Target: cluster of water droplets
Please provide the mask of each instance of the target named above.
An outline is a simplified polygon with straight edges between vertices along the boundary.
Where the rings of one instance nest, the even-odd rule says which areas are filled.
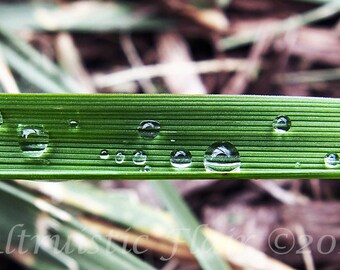
[[[206,150],[203,157],[203,163],[206,171],[218,173],[223,173],[239,171],[241,166],[240,154],[235,146],[231,142],[222,141],[211,144]],[[49,134],[43,125],[24,125],[18,124],[18,143],[23,153],[29,157],[35,158],[40,157],[47,151],[49,140]],[[169,159],[171,165],[177,169],[183,169],[188,168],[193,165],[193,156],[189,150],[182,148],[177,148],[170,152]],[[137,128],[138,135],[145,140],[153,140],[160,134],[161,126],[159,122],[152,120],[147,120],[141,122]],[[289,117],[284,115],[279,115],[273,119],[272,127],[275,132],[282,135],[290,130],[291,126],[291,121]],[[136,150],[132,155],[132,162],[136,165],[141,166],[145,165],[142,170],[143,172],[151,172],[151,167],[146,164],[148,158],[146,154],[143,150]],[[324,158],[324,163],[326,168],[333,168],[340,167],[340,159],[338,153],[327,153]],[[123,151],[119,151],[112,155],[116,164],[123,164],[126,160],[126,156]],[[102,149],[99,154],[99,158],[103,160],[107,160],[111,159],[111,155],[107,149]],[[73,119],[68,121],[69,129],[79,129],[79,122]],[[297,162],[294,168],[300,168],[301,164]],[[0,125],[4,122],[0,113]],[[175,139],[169,140],[174,146]]]

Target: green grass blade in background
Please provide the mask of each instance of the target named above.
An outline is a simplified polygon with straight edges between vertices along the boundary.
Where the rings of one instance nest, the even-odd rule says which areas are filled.
[[[9,65],[18,73],[28,81],[35,85],[40,89],[48,93],[81,93],[81,88],[79,84],[64,72],[55,64],[45,56],[37,51],[27,43],[19,38],[9,31],[7,31],[0,23],[0,44],[3,51],[3,55],[6,59]]]
[[[20,260],[25,265],[31,268],[40,270],[51,269],[70,269],[89,270],[96,269],[100,270],[113,269],[134,269],[153,270],[154,268],[141,261],[122,248],[98,234],[82,224],[69,213],[52,205],[47,202],[32,195],[24,191],[9,183],[0,182],[0,196],[6,203],[0,204],[0,210],[2,217],[2,221],[0,224],[0,231],[2,236],[10,236],[12,230],[12,234],[16,236],[21,234],[25,229],[26,240],[19,237],[14,237],[10,239],[11,246],[8,248],[7,237],[1,237],[0,242],[0,249]],[[15,205],[15,211],[7,206],[9,205]],[[5,249],[11,248],[12,254]],[[19,252],[26,252],[24,255]],[[56,240],[55,244],[52,239]],[[20,238],[22,242],[20,245]]]
[[[107,2],[91,1],[80,1],[69,4],[58,5],[49,3],[47,4],[42,1],[38,2],[30,3],[0,4],[0,24],[7,28],[16,30],[29,29],[41,31],[60,31],[83,32],[98,32],[119,31],[158,30],[156,31],[172,28],[175,22],[162,18],[153,18],[151,12],[144,9],[137,13],[138,5],[128,4],[124,1]]]
[[[0,179],[151,179],[250,178],[284,178],[307,177],[338,178],[340,174],[338,157],[340,141],[339,132],[340,100],[320,98],[247,96],[181,96],[159,95],[2,95],[0,105],[3,121],[0,131],[2,138],[0,145]],[[224,161],[220,165],[215,159],[214,170],[205,159],[207,151],[221,142],[231,145],[238,151],[240,158],[230,163]],[[191,157],[189,166],[174,166],[170,158],[172,151],[187,151]],[[159,124],[159,129],[153,130],[155,137],[145,138],[138,130],[140,125],[151,120]],[[290,129],[286,132],[280,132],[274,128],[273,121],[281,116],[290,118]],[[221,170],[217,167],[225,164],[237,167]],[[217,155],[217,159],[228,156],[230,162],[229,154]]]
[[[230,266],[220,258],[207,238],[203,235],[202,227],[195,218],[183,200],[168,180],[156,181],[151,182],[160,199],[162,200],[173,216],[179,230],[188,244],[192,252],[204,270],[231,270]]]
[[[282,34],[293,30],[298,28],[321,20],[335,15],[340,12],[340,2],[336,0],[333,0],[315,9],[300,15],[296,15],[284,20],[283,20],[272,26],[271,30],[263,31],[262,28],[257,30],[255,29],[237,34],[233,36],[227,37],[220,40],[220,47],[225,50],[232,49],[240,46],[249,44],[265,38],[275,37]]]

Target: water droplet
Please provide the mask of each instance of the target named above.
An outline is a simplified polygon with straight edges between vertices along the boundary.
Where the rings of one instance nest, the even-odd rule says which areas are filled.
[[[153,139],[159,134],[160,130],[160,125],[157,121],[149,120],[147,121],[145,121],[141,122],[138,128],[138,132],[141,137],[145,139]]]
[[[106,150],[102,150],[100,153],[100,158],[103,159],[109,159],[110,156],[108,151]]]
[[[171,139],[170,141],[171,143],[175,143],[177,141],[175,139]]]
[[[144,167],[144,172],[151,172],[151,167],[147,165],[147,166]]]
[[[324,164],[325,162],[326,167],[330,168],[334,168],[338,166],[340,162],[338,154],[334,153],[330,153],[332,154],[327,154],[324,159]]]
[[[136,151],[133,156],[133,163],[137,165],[144,165],[146,162],[147,158],[146,154],[142,151]]]
[[[49,140],[49,136],[47,130],[46,132],[44,128],[42,125],[36,126],[30,126],[18,125],[18,142],[20,147],[24,154],[25,154],[31,157],[39,157],[46,151],[48,144]]]
[[[296,162],[295,166],[296,168],[300,168],[301,166],[300,162]]]
[[[125,160],[125,156],[123,152],[117,152],[117,153],[115,157],[115,162],[118,164],[122,164]]]
[[[235,146],[228,142],[218,142],[213,144],[209,147],[205,153],[204,160],[204,165],[207,171],[211,172],[224,173],[234,171],[239,169],[241,164],[240,159],[239,153]]]
[[[0,125],[4,124],[3,123],[3,117],[1,111],[0,113]]]
[[[278,133],[285,133],[289,130],[291,126],[291,122],[289,118],[289,117],[281,115],[275,118],[273,122],[273,126],[274,130]]]
[[[80,123],[76,120],[70,120],[69,123],[70,128],[74,129],[78,128],[79,124]]]
[[[176,150],[170,153],[170,161],[172,165],[173,166],[177,168],[185,168],[191,165],[192,161],[192,156],[190,152],[186,150]]]

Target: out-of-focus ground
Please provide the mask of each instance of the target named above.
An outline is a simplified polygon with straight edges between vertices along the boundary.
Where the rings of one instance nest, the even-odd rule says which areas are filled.
[[[282,20],[303,14],[320,6],[302,1],[275,0],[189,1],[171,0],[145,1],[124,1],[132,6],[130,16],[137,18],[146,14],[156,18],[159,25],[144,25],[126,30],[122,29],[102,31],[75,30],[70,32],[50,31],[19,31],[20,35],[53,60],[58,61],[82,84],[86,92],[115,93],[231,94],[285,95],[299,96],[340,97],[340,25],[339,14],[274,36],[277,30],[285,26]],[[246,243],[298,269],[339,269],[340,233],[340,182],[335,180],[295,180],[259,181],[255,180],[241,181],[234,180],[222,181],[209,180],[193,181],[178,180],[174,183],[203,223]],[[135,193],[142,201],[158,206],[159,202],[146,181],[102,181],[101,187],[112,191],[123,188]],[[61,1],[53,1],[64,6],[65,12],[69,12],[70,20],[89,5],[96,7],[106,1]],[[237,45],[230,49],[221,39],[245,33],[258,33],[256,42]],[[1,259],[1,269],[13,269],[17,267]],[[188,269],[179,262],[165,269]],[[276,241],[277,250],[269,248],[268,241]],[[53,18],[42,18],[45,24],[52,24]],[[29,90],[35,91],[29,83],[23,80]],[[294,245],[289,233],[295,234]],[[146,260],[153,261],[151,254]],[[240,37],[233,42],[240,42]]]

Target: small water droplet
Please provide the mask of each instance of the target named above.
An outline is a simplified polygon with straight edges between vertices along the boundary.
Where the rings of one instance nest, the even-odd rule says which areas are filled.
[[[296,168],[300,168],[301,166],[300,162],[296,162],[295,166]]]
[[[326,167],[330,168],[334,168],[338,166],[340,162],[338,154],[334,153],[330,153],[332,154],[327,154],[324,159],[324,164],[325,162]]]
[[[185,168],[191,165],[192,161],[192,156],[190,152],[186,150],[175,150],[171,152],[170,157],[170,161],[172,165],[173,166],[177,168]]]
[[[144,165],[146,162],[147,158],[146,154],[142,151],[136,151],[133,156],[133,163],[136,165]]]
[[[115,162],[118,164],[122,164],[125,160],[125,156],[123,152],[117,152],[117,153],[115,157]]]
[[[175,139],[171,139],[170,141],[171,143],[175,143],[177,141]]]
[[[147,165],[144,167],[144,172],[151,172],[151,167]]]
[[[211,172],[224,173],[238,170],[241,164],[240,159],[239,153],[235,146],[228,142],[218,142],[213,144],[206,150],[204,158],[204,165],[207,171]]]
[[[3,117],[1,111],[0,114],[0,125],[2,125],[4,121],[3,122]]]
[[[80,123],[76,120],[69,120],[69,124],[70,128],[74,129],[78,128],[79,124]]]
[[[36,126],[30,126],[18,125],[18,142],[20,147],[24,154],[25,154],[31,157],[39,157],[46,151],[49,141],[49,136],[47,130],[46,132],[44,128],[42,125]]]
[[[102,159],[106,159],[104,160],[109,159],[110,156],[108,151],[106,150],[102,150],[100,153],[100,158]]]
[[[280,115],[276,117],[273,122],[273,126],[274,130],[278,133],[285,133],[290,129],[291,125],[291,121],[288,116]]]
[[[144,139],[153,139],[159,134],[160,130],[160,125],[157,121],[149,120],[147,121],[145,121],[141,122],[138,128],[138,132],[140,136]]]

